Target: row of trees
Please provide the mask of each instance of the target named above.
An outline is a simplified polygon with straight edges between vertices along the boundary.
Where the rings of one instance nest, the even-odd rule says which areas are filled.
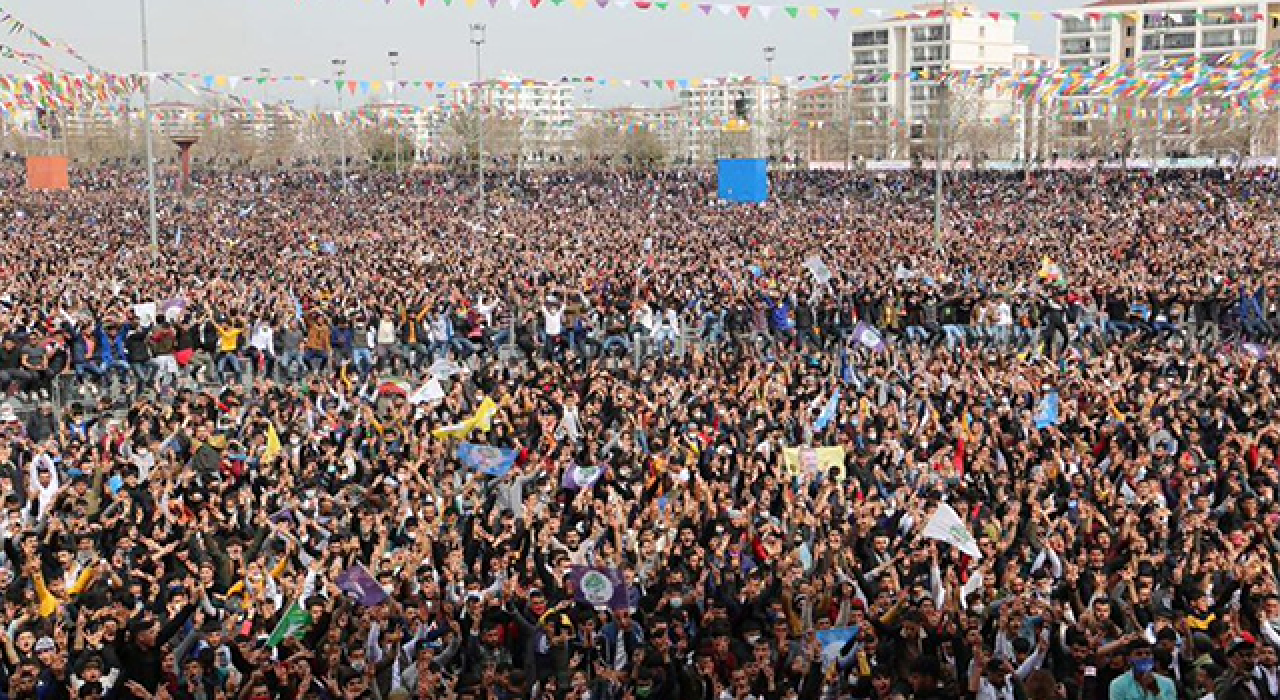
[[[587,119],[570,132],[508,116],[485,115],[463,110],[420,125],[432,138],[417,137],[414,127],[388,119],[359,119],[343,124],[282,111],[264,116],[225,114],[222,119],[184,121],[176,127],[158,118],[157,157],[175,159],[178,152],[166,136],[181,132],[199,137],[192,156],[203,165],[262,167],[337,163],[344,152],[349,162],[382,166],[419,161],[465,165],[477,163],[481,145],[488,159],[508,164],[579,161],[640,166],[686,163],[694,152],[699,159],[752,154],[751,135],[708,129],[697,134],[678,124],[661,129],[627,126],[602,118]],[[1091,110],[1065,115],[1056,110],[1018,106],[1020,120],[992,121],[980,97],[955,95],[949,100],[946,159],[1012,159],[1027,151],[1036,159],[1166,155],[1275,154],[1280,143],[1280,110],[1186,118],[1186,105],[1165,105],[1165,119],[1157,118],[1153,102],[1115,104],[1111,116],[1091,116]],[[775,158],[836,162],[857,159],[931,159],[936,151],[936,122],[896,119],[893,114],[844,104],[839,118],[817,125],[787,120],[763,127],[767,154]],[[0,149],[25,155],[61,152],[82,163],[140,160],[144,153],[143,123],[136,114],[113,120],[64,117],[61,142],[11,126],[0,132]]]

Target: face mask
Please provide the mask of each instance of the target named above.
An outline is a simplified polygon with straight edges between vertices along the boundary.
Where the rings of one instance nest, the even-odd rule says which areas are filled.
[[[1155,664],[1153,659],[1139,659],[1132,662],[1132,667],[1135,674],[1143,674],[1152,672]]]
[[[365,667],[364,662],[352,662],[351,667],[353,671],[359,672],[363,672]]]
[[[670,598],[669,605],[673,608],[678,608],[682,607],[683,603],[682,598],[676,597]]]
[[[974,605],[968,609],[975,615],[980,616],[984,615],[985,611],[985,606],[981,605]]]
[[[758,640],[759,642],[760,636],[756,635],[747,635],[745,639],[749,645],[755,645]]]
[[[637,686],[635,689],[635,696],[638,698],[647,698],[651,695],[652,691],[652,686]]]

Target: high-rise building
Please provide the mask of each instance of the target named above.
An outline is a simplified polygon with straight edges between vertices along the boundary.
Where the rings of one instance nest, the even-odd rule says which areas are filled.
[[[1280,2],[1244,2],[1188,0],[1104,0],[1064,12],[1058,24],[1057,51],[1062,69],[1127,67],[1140,77],[1144,73],[1157,78],[1175,62],[1193,61],[1208,69],[1252,50],[1280,49]],[[1060,147],[1067,155],[1102,157],[1119,153],[1147,158],[1210,154],[1227,149],[1247,148],[1255,152],[1262,142],[1252,117],[1212,125],[1212,113],[1204,108],[1223,101],[1211,95],[1184,96],[1158,93],[1141,98],[1118,98],[1095,94],[1059,99]]]
[[[937,128],[948,125],[947,134],[964,133],[965,126],[1007,118],[1013,111],[1012,97],[995,89],[952,90],[943,98],[942,71],[987,71],[1013,68],[1016,54],[1025,50],[1014,39],[1015,22],[995,19],[969,3],[936,2],[914,6],[911,11],[881,22],[854,27],[851,34],[850,61],[853,153],[870,158],[904,158],[915,155],[931,159],[937,150]],[[981,144],[966,144],[947,138],[948,155],[968,155],[963,151],[979,149]]]
[[[574,132],[575,90],[571,84],[530,80],[512,76],[464,85],[454,91],[454,102],[466,111],[476,100],[493,119],[510,120],[512,134],[503,134],[503,140],[515,140],[517,144],[503,145],[510,151],[518,150],[526,159],[564,152],[572,142]],[[500,144],[486,144],[486,150],[491,151]]]

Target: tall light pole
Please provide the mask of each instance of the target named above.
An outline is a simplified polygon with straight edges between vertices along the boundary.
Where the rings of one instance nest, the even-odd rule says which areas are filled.
[[[345,77],[345,70],[346,60],[336,58],[332,60],[335,77],[335,85],[338,89],[338,111],[337,120],[340,151],[340,176],[344,193],[348,191],[347,164],[345,141],[345,119],[343,113],[343,104],[342,91],[345,86],[336,84]]]
[[[764,106],[765,101],[772,90],[773,76],[773,63],[776,57],[776,47],[771,45],[763,47],[762,53],[766,64],[766,83],[761,92],[760,98],[760,117],[759,117],[761,128],[765,129],[766,117]],[[772,154],[772,148],[769,142],[769,135],[767,131],[765,133],[765,154],[768,159]]]
[[[391,93],[393,97],[392,112],[394,128],[393,135],[395,154],[395,172],[399,174],[401,165],[400,130],[399,112],[397,87],[399,58],[400,54],[395,50],[390,50],[388,54],[392,72],[392,84]]]
[[[149,223],[150,242],[153,252],[158,252],[158,224],[153,140],[151,110],[151,88],[149,70],[149,48],[147,22],[146,0],[139,0],[141,45],[144,86],[143,95],[145,144],[148,185]]]
[[[487,90],[483,83],[483,79],[481,63],[481,51],[486,39],[486,25],[481,23],[470,24],[470,42],[475,46],[476,58],[476,70],[477,92],[473,97],[473,104],[478,115],[477,122],[477,153],[478,187],[477,203],[478,215],[483,218],[485,211],[485,169],[484,146],[484,121],[485,115],[479,105],[479,90],[483,89]]]
[[[943,12],[943,25],[942,44],[943,50],[941,75],[939,76],[936,125],[937,125],[935,160],[935,203],[933,241],[934,249],[940,252],[943,217],[943,182],[942,163],[945,147],[945,131],[949,119],[945,78],[949,61],[950,39],[949,35],[950,25],[950,0],[945,0]]]

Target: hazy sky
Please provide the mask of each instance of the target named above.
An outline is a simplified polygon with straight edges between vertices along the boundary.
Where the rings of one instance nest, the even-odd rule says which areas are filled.
[[[777,46],[774,75],[841,73],[848,67],[848,31],[859,22],[851,17],[792,20],[779,10],[768,20],[678,12],[675,0],[667,11],[588,7],[578,11],[567,2],[557,8],[547,0],[535,11],[526,1],[514,12],[506,0],[493,9],[483,0],[469,8],[460,0],[447,8],[441,0],[428,0],[425,10],[414,0],[147,0],[152,70],[254,75],[265,66],[277,73],[328,77],[331,58],[346,58],[349,77],[376,80],[390,78],[387,50],[399,50],[401,80],[467,80],[475,74],[474,51],[469,42],[468,24],[481,21],[489,26],[483,59],[486,76],[509,72],[532,78],[555,79],[562,75],[592,75],[615,79],[699,77],[736,73],[764,73],[762,46]],[[140,71],[139,0],[0,0],[0,5],[48,37],[66,40],[104,71]],[[673,101],[673,93],[646,89],[595,88],[592,104],[663,104]],[[1038,52],[1051,53],[1055,22],[1023,20],[1016,35]],[[333,88],[273,89],[273,97],[287,96],[303,107],[334,105]],[[980,10],[1052,10],[1060,6],[1032,0],[990,0]],[[908,9],[910,2],[856,1],[827,4],[893,10]],[[401,94],[404,100],[426,104],[432,96],[422,89]],[[1,58],[8,72],[29,72],[24,65]],[[262,90],[255,84],[237,92],[261,100]],[[55,63],[68,71],[78,66],[63,54]],[[13,41],[16,48],[37,49],[32,42]]]

